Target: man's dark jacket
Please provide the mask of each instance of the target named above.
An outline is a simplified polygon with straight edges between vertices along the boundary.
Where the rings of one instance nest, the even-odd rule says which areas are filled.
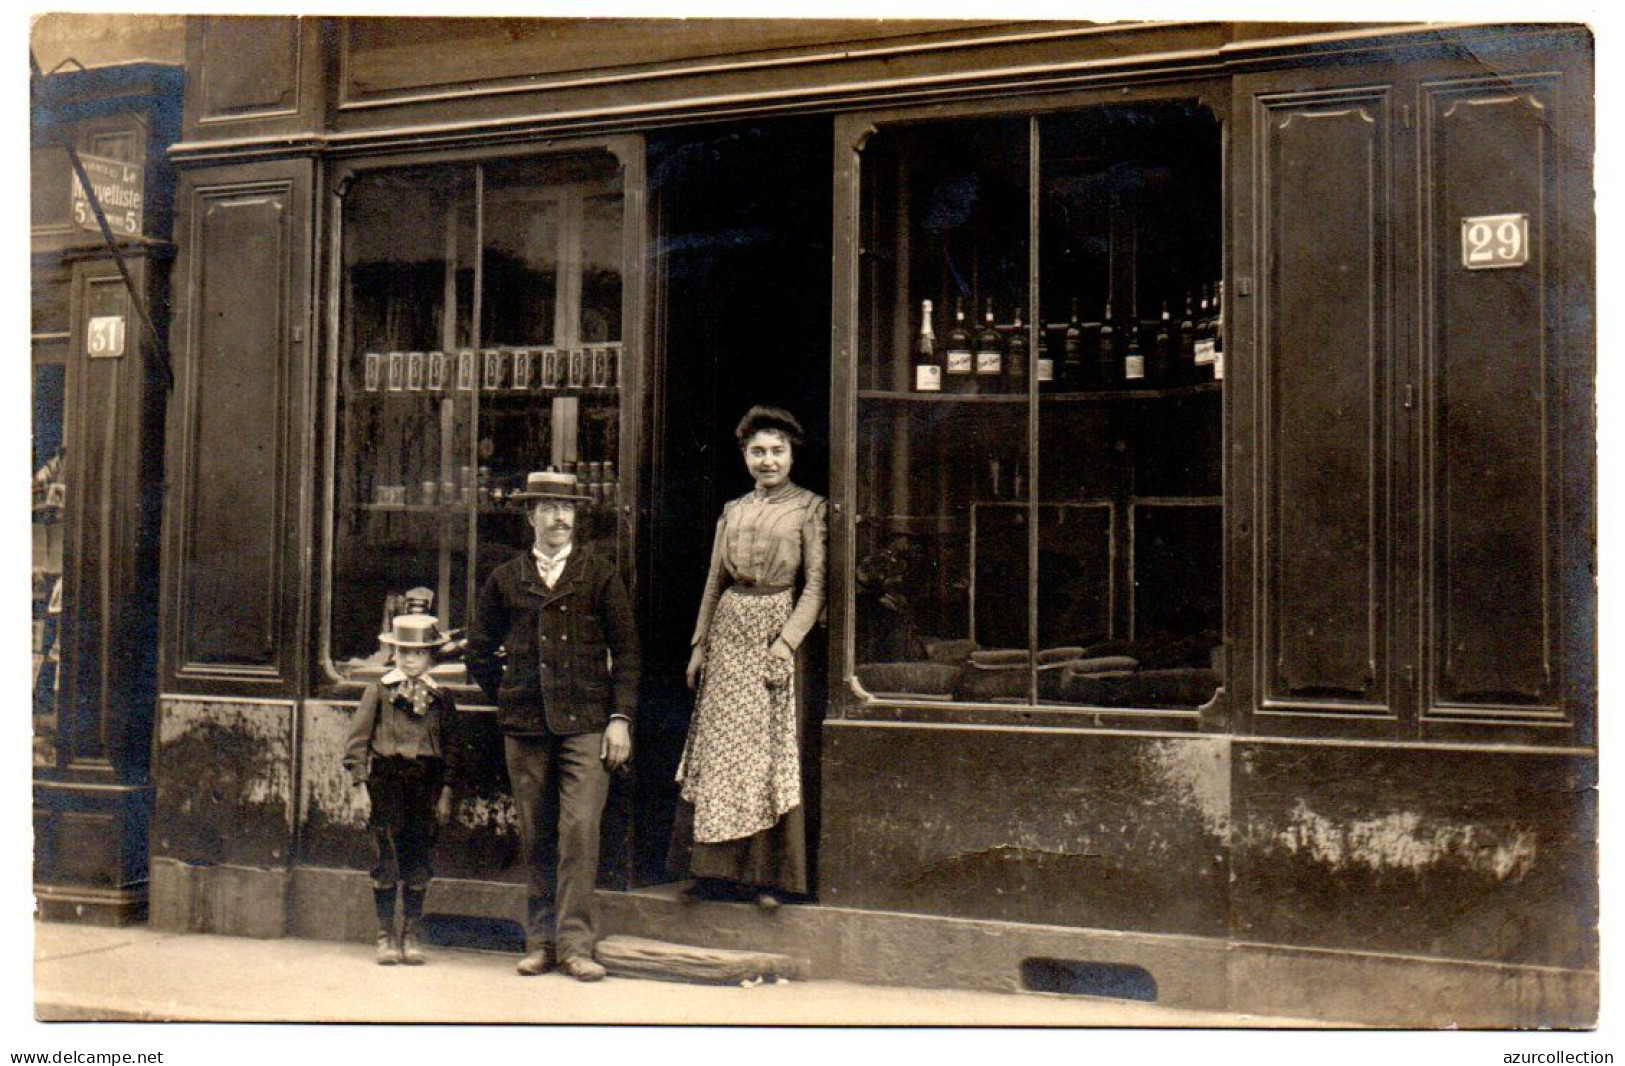
[[[515,735],[572,735],[603,730],[612,714],[634,719],[638,696],[640,657],[637,633],[626,592],[612,560],[599,552],[576,545],[551,591],[542,581],[530,551],[495,568],[481,590],[467,656],[469,672],[497,706],[497,723],[502,732]],[[496,651],[505,646],[506,666]]]

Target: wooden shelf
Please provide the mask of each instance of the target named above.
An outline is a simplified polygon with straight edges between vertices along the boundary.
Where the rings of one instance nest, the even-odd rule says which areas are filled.
[[[362,503],[355,505],[354,509],[362,512],[386,514],[413,514],[430,515],[449,514],[454,516],[469,514],[468,504],[459,503],[445,504],[402,504]],[[518,504],[507,505],[483,503],[476,509],[480,515],[524,514],[523,508]]]
[[[620,394],[620,387],[570,387],[517,389],[478,390],[481,405],[508,400],[532,401],[559,397],[576,397],[586,400],[618,401]],[[349,399],[383,399],[388,398],[411,399],[472,399],[475,394],[473,390],[463,390],[448,388],[438,390],[420,389],[392,390],[381,388],[376,390],[354,389],[349,394]]]
[[[1041,391],[1038,395],[1041,402],[1079,403],[1101,403],[1150,400],[1220,393],[1222,389],[1222,381],[1207,381],[1191,384],[1152,389],[1123,389],[1061,392]],[[866,389],[858,391],[858,399],[883,402],[964,405],[986,404],[1021,405],[1028,400],[1029,394],[1013,393],[973,394],[904,392]]]

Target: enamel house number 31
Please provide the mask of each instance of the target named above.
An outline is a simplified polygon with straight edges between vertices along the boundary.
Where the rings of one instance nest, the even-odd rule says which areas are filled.
[[[1462,219],[1462,256],[1464,268],[1475,270],[1519,267],[1528,263],[1529,251],[1528,215],[1524,214],[1467,217]]]

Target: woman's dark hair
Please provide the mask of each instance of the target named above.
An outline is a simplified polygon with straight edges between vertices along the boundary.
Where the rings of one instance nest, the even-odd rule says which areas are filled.
[[[752,437],[759,432],[766,431],[779,433],[795,449],[802,444],[804,433],[801,425],[794,415],[785,409],[757,404],[748,410],[736,427],[736,438],[741,449],[745,448]]]

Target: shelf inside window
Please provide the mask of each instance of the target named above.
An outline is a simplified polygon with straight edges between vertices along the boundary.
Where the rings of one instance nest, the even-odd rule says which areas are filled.
[[[1144,401],[1222,392],[1222,381],[1215,380],[1162,388],[1101,390],[1058,392],[1042,391],[1038,394],[1041,402],[1079,403],[1102,403]],[[973,394],[916,392],[884,390],[858,390],[858,399],[894,403],[957,404],[1023,404],[1029,399],[1029,394],[1019,393]]]

